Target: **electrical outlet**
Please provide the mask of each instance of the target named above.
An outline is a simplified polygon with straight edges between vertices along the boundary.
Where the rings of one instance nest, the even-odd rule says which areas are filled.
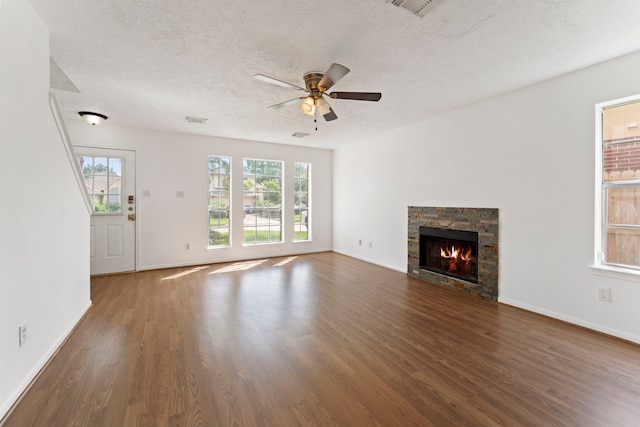
[[[601,301],[607,302],[611,302],[611,288],[598,287],[598,300]]]
[[[372,248],[373,246],[373,245],[372,241],[369,241],[369,248]]]
[[[185,250],[190,250],[190,243],[185,243]]]
[[[362,240],[360,239],[359,238],[358,243],[361,247],[362,243]]]
[[[25,323],[19,326],[19,347],[21,347],[26,343],[28,339],[27,328],[27,324]]]

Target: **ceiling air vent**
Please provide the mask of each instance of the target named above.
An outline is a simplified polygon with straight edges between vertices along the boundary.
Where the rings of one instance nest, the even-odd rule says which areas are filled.
[[[395,6],[404,9],[409,12],[419,17],[424,17],[435,5],[442,0],[387,0],[387,3],[390,3]]]
[[[186,116],[185,119],[188,123],[202,124],[206,124],[207,120],[209,119],[205,118],[201,118],[190,116]]]
[[[294,137],[299,138],[303,138],[310,135],[309,134],[309,133],[300,132],[296,132],[291,135]]]

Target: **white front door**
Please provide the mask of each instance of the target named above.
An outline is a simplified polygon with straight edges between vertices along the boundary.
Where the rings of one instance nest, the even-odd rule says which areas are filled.
[[[135,151],[84,147],[75,147],[78,155],[90,200],[93,204],[93,212],[91,218],[90,245],[90,271],[91,275],[133,271],[136,267],[135,252],[136,220],[135,166]]]

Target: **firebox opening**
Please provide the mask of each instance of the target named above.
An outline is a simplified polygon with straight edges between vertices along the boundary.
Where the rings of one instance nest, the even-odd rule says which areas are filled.
[[[430,227],[420,227],[419,258],[419,267],[423,269],[465,280],[474,283],[478,283],[478,233],[471,231],[454,230]]]

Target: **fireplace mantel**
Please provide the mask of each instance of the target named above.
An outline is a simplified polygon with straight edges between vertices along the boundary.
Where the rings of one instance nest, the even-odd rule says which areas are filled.
[[[449,287],[463,292],[480,296],[486,299],[497,300],[498,294],[498,286],[499,258],[498,254],[499,234],[499,218],[498,209],[486,208],[425,207],[408,206],[408,275],[433,283]],[[419,250],[420,230],[421,226],[440,228],[449,230],[472,231],[478,233],[478,283],[474,283],[419,268]]]

